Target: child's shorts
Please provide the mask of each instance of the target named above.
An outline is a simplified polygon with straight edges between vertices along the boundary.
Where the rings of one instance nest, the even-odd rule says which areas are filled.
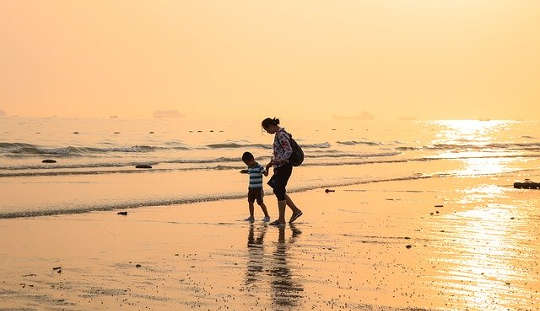
[[[263,202],[263,198],[264,194],[263,189],[262,187],[258,188],[249,188],[248,193],[248,202],[251,203],[257,201],[258,204],[262,204]]]

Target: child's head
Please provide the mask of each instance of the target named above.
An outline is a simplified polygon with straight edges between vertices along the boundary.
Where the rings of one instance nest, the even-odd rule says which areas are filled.
[[[249,166],[255,163],[255,160],[253,154],[249,152],[244,152],[242,156],[242,159],[245,164]]]

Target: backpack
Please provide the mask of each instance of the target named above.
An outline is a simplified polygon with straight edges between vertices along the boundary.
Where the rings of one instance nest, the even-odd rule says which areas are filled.
[[[299,166],[303,163],[304,159],[304,152],[294,139],[293,139],[291,134],[287,133],[289,136],[290,141],[292,149],[292,153],[289,159],[289,162],[294,166]]]

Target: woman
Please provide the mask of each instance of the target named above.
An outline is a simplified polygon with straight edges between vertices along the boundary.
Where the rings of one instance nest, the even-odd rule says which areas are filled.
[[[292,200],[286,193],[286,189],[287,183],[292,173],[293,166],[289,163],[289,159],[293,152],[291,145],[291,135],[279,126],[279,119],[273,118],[267,118],[262,121],[262,126],[267,133],[274,134],[273,153],[273,157],[270,163],[267,164],[266,169],[268,170],[270,166],[274,166],[274,174],[268,183],[273,189],[278,201],[279,219],[271,223],[271,225],[285,225],[285,213],[286,205],[290,207],[293,213],[288,223],[292,223],[304,213],[296,206]]]

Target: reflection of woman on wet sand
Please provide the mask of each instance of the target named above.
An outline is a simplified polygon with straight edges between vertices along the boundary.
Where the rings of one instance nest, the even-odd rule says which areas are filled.
[[[297,306],[302,296],[303,289],[302,285],[294,281],[293,278],[294,273],[292,273],[287,261],[288,251],[289,246],[294,243],[297,237],[301,232],[292,223],[291,226],[292,235],[288,242],[285,242],[285,226],[279,226],[279,236],[275,251],[272,256],[272,261],[269,273],[272,278],[271,285],[273,293],[273,303],[279,306]]]
[[[246,275],[246,285],[252,284],[261,278],[260,274],[263,270],[264,252],[264,237],[266,232],[267,226],[262,226],[260,230],[256,239],[255,238],[254,229],[255,225],[250,225],[249,229],[247,246],[248,248],[248,259]]]

